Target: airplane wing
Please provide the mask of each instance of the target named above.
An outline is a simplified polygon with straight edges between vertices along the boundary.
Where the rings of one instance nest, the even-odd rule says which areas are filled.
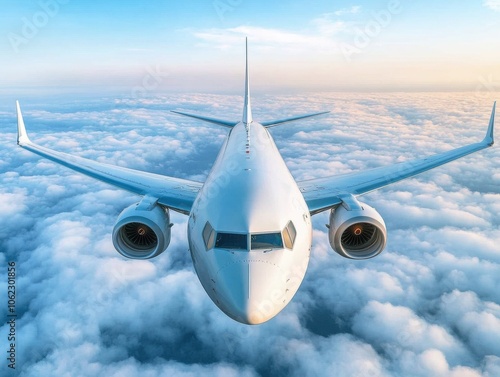
[[[356,196],[361,195],[399,181],[416,175],[480,150],[490,147],[494,144],[494,121],[496,102],[494,103],[487,132],[485,138],[480,142],[469,145],[431,156],[387,166],[356,172],[316,179],[307,180],[298,182],[298,185],[301,190],[312,215],[339,205],[342,201],[343,196],[351,194]]]
[[[17,107],[18,125],[18,135],[17,144],[23,148],[71,169],[133,193],[141,195],[148,195],[158,199],[158,203],[180,213],[189,214],[193,203],[197,195],[203,184],[198,182],[165,176],[116,166],[97,162],[84,158],[52,150],[38,145],[30,141],[27,134],[19,104],[19,102],[16,102]]]

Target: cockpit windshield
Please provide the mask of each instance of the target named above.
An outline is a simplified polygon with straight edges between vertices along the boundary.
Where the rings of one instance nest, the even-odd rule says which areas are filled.
[[[205,245],[207,251],[213,248],[219,249],[248,250],[249,246],[248,242],[250,237],[250,250],[275,249],[283,249],[285,244],[287,248],[293,248],[293,243],[295,236],[295,230],[292,223],[291,227],[294,233],[291,238],[289,233],[291,221],[283,232],[263,233],[257,233],[247,234],[223,232],[216,232],[207,221],[203,230],[203,237]]]
[[[236,249],[240,249],[247,250],[247,234],[238,234],[230,233],[218,232],[216,238],[215,244],[215,248]]]
[[[276,233],[252,234],[251,235],[251,250],[260,249],[283,248],[283,242],[282,238],[281,233]]]

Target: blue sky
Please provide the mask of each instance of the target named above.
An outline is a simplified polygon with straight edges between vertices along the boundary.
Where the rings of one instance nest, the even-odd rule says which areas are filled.
[[[155,90],[170,91],[235,91],[241,87],[244,36],[249,37],[254,88],[258,90],[430,90],[473,90],[485,80],[498,90],[500,86],[500,52],[497,48],[500,23],[500,4],[498,0],[482,0],[462,2],[432,1],[411,2],[407,1],[287,1],[273,2],[238,0],[212,0],[179,2],[95,1],[42,0],[26,2],[5,1],[0,18],[0,41],[3,91],[29,87],[97,89],[101,91],[127,91],[142,80],[150,68],[160,72],[163,78]]]

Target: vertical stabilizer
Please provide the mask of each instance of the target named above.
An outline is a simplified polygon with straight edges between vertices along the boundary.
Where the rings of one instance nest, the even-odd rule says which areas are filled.
[[[242,118],[243,123],[248,124],[249,124],[253,121],[252,116],[250,98],[249,78],[248,57],[248,40],[246,37],[246,62],[245,85],[245,97],[244,101],[243,120]]]

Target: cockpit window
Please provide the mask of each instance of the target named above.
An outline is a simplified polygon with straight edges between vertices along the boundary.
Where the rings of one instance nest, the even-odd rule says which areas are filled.
[[[215,246],[216,248],[235,249],[240,249],[247,250],[247,234],[236,234],[230,233],[218,232],[216,237]]]
[[[206,248],[208,250],[212,249],[214,245],[215,233],[213,228],[209,222],[207,222],[203,230],[203,237]]]
[[[280,233],[267,233],[263,234],[251,234],[251,250],[260,249],[279,248],[283,248],[283,242],[282,237]]]
[[[286,248],[291,249],[293,249],[294,244],[296,236],[296,230],[291,220],[289,222],[283,231],[283,237]]]

